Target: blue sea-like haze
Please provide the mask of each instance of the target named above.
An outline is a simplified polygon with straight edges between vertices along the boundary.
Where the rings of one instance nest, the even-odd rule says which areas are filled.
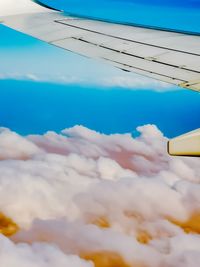
[[[8,127],[23,135],[31,133],[43,133],[49,130],[58,131],[79,124],[104,133],[117,133],[134,132],[137,126],[148,124],[155,124],[166,136],[171,137],[199,127],[200,123],[200,119],[198,115],[200,110],[200,98],[195,92],[184,90],[173,92],[168,92],[158,93],[154,91],[146,90],[128,90],[117,88],[101,90],[102,88],[85,87],[68,85],[68,86],[54,84],[8,81],[0,81],[1,94],[0,103],[0,122],[4,127]]]

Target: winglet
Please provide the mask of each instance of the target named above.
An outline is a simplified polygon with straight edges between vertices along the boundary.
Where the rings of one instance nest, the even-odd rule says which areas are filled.
[[[200,129],[199,129],[183,135],[182,135],[173,139],[168,142],[168,153],[173,156],[187,156],[200,157]]]

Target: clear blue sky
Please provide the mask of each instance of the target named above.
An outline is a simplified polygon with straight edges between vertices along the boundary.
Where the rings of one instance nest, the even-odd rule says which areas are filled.
[[[136,126],[150,123],[154,123],[169,137],[200,127],[200,94],[172,87],[168,90],[150,80],[147,81],[142,77],[124,73],[111,67],[58,49],[6,28],[0,25],[0,34],[4,37],[0,39],[0,126],[8,127],[23,134],[34,133],[41,133],[51,129],[57,131],[76,124],[81,124],[96,130],[107,133],[134,131]],[[131,23],[135,23],[200,32],[200,6],[199,1],[191,0],[160,1],[156,0],[103,0],[99,1],[93,0],[45,0],[44,3],[66,10],[66,12],[112,20]],[[120,77],[120,82],[115,78]],[[110,80],[112,86],[108,85]]]

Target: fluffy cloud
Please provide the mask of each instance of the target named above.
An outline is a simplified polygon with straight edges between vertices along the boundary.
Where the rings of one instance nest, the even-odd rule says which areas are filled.
[[[136,139],[129,134],[121,134],[105,135],[80,126],[64,130],[59,134],[50,131],[43,135],[31,135],[23,137],[7,129],[1,128],[0,135],[0,230],[4,236],[0,236],[0,260],[4,267],[31,266],[82,266],[111,267],[115,266],[124,267],[198,267],[200,263],[199,251],[200,245],[200,168],[199,159],[189,158],[174,158],[167,155],[166,150],[167,140],[159,130],[153,124],[137,128],[140,134]]]
[[[53,267],[57,266],[64,267],[93,267],[92,263],[87,262],[74,255],[66,255],[59,249],[55,246],[46,244],[42,244],[36,243],[32,245],[24,244],[15,244],[9,240],[2,236],[0,236],[0,255],[1,265],[7,267],[12,267],[16,266],[27,267],[27,266],[34,267]]]
[[[4,128],[0,128],[0,159],[7,159],[12,158],[12,159],[16,158],[20,159],[19,158],[23,159],[28,158],[32,155],[40,152],[40,149],[35,145],[26,139],[13,132],[12,132],[8,129]]]

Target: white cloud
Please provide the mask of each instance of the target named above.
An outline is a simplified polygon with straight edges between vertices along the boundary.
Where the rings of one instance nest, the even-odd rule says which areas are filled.
[[[95,77],[89,77],[82,75],[60,75],[56,74],[52,75],[38,74],[33,73],[25,74],[15,73],[9,74],[5,74],[1,73],[0,76],[0,80],[4,80],[8,79],[15,80],[29,81],[38,82],[55,83],[60,84],[78,84],[84,86],[96,86],[104,88],[102,89],[109,88],[107,89],[118,88],[122,88],[132,90],[136,89],[153,90],[160,92],[175,90],[179,90],[176,86],[169,84],[156,80],[149,78],[137,75],[138,74],[122,74],[114,75],[116,74],[111,75],[101,76],[95,75]]]
[[[17,266],[26,267],[28,266],[33,267],[53,267],[57,266],[62,267],[92,267],[92,264],[80,259],[79,257],[72,255],[67,255],[63,253],[60,249],[52,245],[35,243],[32,246],[27,244],[15,244],[9,240],[2,236],[0,236],[0,254],[1,266],[8,267],[19,267]]]
[[[12,159],[16,158],[20,159],[19,158],[23,159],[40,152],[40,149],[35,145],[29,141],[25,139],[19,135],[13,132],[12,132],[8,129],[4,128],[0,128],[0,159],[7,159],[12,158]]]
[[[174,86],[170,84],[149,78],[140,76],[135,74],[133,74],[128,76],[119,75],[108,78],[102,80],[102,85],[106,86],[107,87],[118,87],[130,89],[136,88],[143,89],[153,89],[157,91],[175,90],[177,89],[176,86]]]
[[[129,134],[122,134],[104,135],[80,126],[63,130],[61,134],[49,132],[44,135],[32,135],[23,137],[7,129],[0,129],[0,212],[11,218],[20,228],[17,234],[9,238],[0,236],[0,260],[4,267],[33,266],[93,266],[89,259],[95,263],[97,267],[109,267],[117,264],[121,267],[144,266],[161,267],[199,267],[200,229],[199,225],[200,203],[200,167],[198,159],[186,158],[176,158],[168,156],[166,150],[166,144],[167,140],[159,130],[153,124],[137,128],[141,135],[135,139]],[[0,230],[6,233],[6,223],[2,225],[0,219]]]

